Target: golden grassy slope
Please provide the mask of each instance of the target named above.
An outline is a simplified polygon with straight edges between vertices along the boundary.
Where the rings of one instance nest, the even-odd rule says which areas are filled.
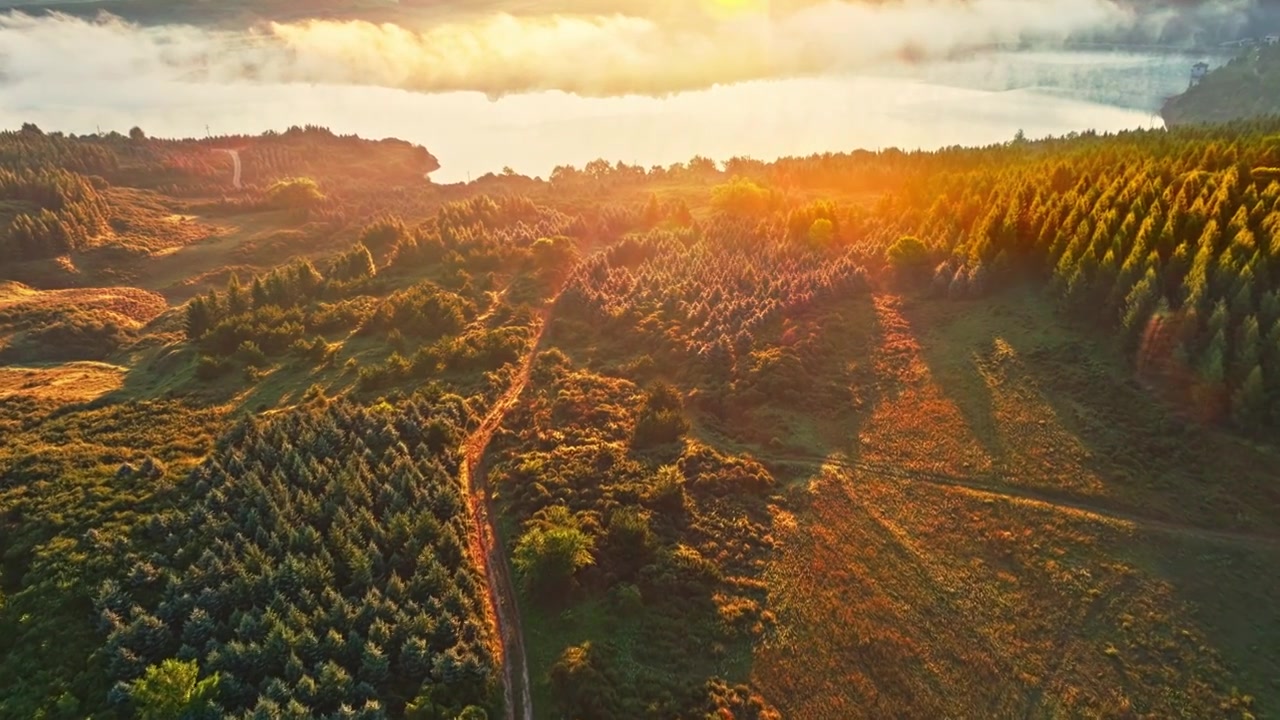
[[[101,313],[124,324],[143,325],[166,310],[168,306],[163,297],[156,293],[132,287],[83,288],[41,291],[13,282],[2,282],[0,286],[0,321],[17,322],[28,316],[50,316],[73,311]]]
[[[127,369],[120,366],[97,362],[71,362],[65,364],[43,367],[0,366],[0,400],[6,400],[12,397],[23,396],[60,403],[82,402],[94,399],[122,387]]]
[[[756,652],[752,679],[786,717],[1027,717],[1242,717],[1254,703],[1269,709],[1280,703],[1280,632],[1271,609],[1280,597],[1280,537],[1274,453],[1171,417],[1127,381],[1127,373],[1083,337],[1063,331],[1042,302],[1015,294],[979,303],[917,302],[890,295],[876,296],[872,347],[847,350],[870,369],[863,410],[838,416],[848,421],[845,436],[826,451],[837,462],[805,477],[791,512],[778,517],[780,549],[767,571],[771,606],[779,617],[779,631]]]

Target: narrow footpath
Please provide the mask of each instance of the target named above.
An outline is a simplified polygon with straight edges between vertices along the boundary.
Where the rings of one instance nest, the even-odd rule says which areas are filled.
[[[500,638],[504,696],[507,720],[533,720],[533,712],[528,667],[512,575],[503,547],[498,540],[497,521],[489,488],[484,460],[487,448],[492,436],[518,402],[527,384],[533,362],[538,352],[554,301],[550,301],[535,319],[534,337],[510,385],[498,399],[479,425],[463,443],[463,458],[460,471],[461,482],[467,493],[473,524],[470,541],[473,558],[483,565],[487,581],[488,596]]]

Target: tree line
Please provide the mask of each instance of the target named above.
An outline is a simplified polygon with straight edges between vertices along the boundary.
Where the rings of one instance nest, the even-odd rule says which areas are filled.
[[[109,205],[89,178],[66,170],[45,168],[13,171],[0,166],[0,201],[20,208],[7,219],[0,211],[0,252],[10,259],[31,260],[61,255],[84,247],[107,228],[111,213]]]

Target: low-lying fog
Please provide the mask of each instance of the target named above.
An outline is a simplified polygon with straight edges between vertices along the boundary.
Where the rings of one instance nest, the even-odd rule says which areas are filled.
[[[1192,63],[1221,57],[1150,50],[1140,52],[991,50],[983,47],[1031,39],[1046,40],[1117,19],[1107,2],[1044,0],[974,0],[965,4],[908,0],[896,10],[849,10],[849,3],[829,2],[780,18],[744,13],[673,29],[651,20],[614,16],[552,16],[532,19],[499,15],[412,32],[396,26],[329,22],[266,26],[245,34],[177,26],[141,27],[121,22],[0,14],[0,128],[15,128],[25,121],[66,132],[125,131],[135,125],[156,136],[250,133],[311,123],[367,137],[395,136],[422,144],[441,160],[436,181],[455,181],[504,168],[544,177],[556,164],[582,164],[597,157],[646,165],[679,162],[698,154],[722,159],[742,154],[759,158],[879,147],[924,148],[1006,141],[1021,129],[1029,138],[1085,130],[1109,131],[1162,125],[1157,112],[1164,98],[1185,90]]]

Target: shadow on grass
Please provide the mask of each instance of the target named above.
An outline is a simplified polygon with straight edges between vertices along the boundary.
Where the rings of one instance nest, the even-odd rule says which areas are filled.
[[[1071,327],[1039,296],[1013,291],[989,300],[950,307],[927,303],[911,303],[906,312],[920,332],[922,352],[943,392],[959,406],[978,438],[988,428],[1005,438],[999,443],[983,442],[1003,480],[1020,484],[1056,483],[1052,477],[1038,476],[1028,459],[1056,461],[1061,471],[1093,480],[1059,490],[1104,508],[1108,506],[1139,516],[1191,526],[1274,536],[1280,527],[1280,487],[1274,480],[1280,462],[1272,449],[1246,442],[1221,430],[1185,421],[1136,383],[1126,361],[1103,333]],[[1204,639],[1207,668],[1222,659],[1216,681],[1238,683],[1242,692],[1260,696],[1260,705],[1273,709],[1280,700],[1280,653],[1273,616],[1259,609],[1273,607],[1280,598],[1280,582],[1272,569],[1280,556],[1274,545],[1211,540],[1170,530],[1137,532],[1140,540],[1108,545],[1113,558],[1129,563],[1169,595],[1162,606],[1147,611],[1167,615],[1162,622],[1184,626]],[[1117,615],[1142,607],[1145,601],[1126,592],[1093,609],[1078,623],[1064,628],[1059,645],[1104,626],[1116,638]],[[1131,692],[1150,693],[1155,677],[1131,678]],[[1157,634],[1130,640],[1139,648],[1171,642]],[[998,413],[993,391],[1011,404]],[[1228,698],[1232,689],[1224,684],[1216,690]]]
[[[916,713],[930,709],[962,715],[986,704],[988,716],[1049,717],[1082,713],[1168,711],[1182,701],[1189,710],[1241,718],[1251,693],[1263,710],[1280,704],[1280,652],[1272,613],[1280,588],[1273,569],[1280,555],[1273,544],[1196,534],[1194,527],[1274,533],[1276,517],[1275,455],[1218,431],[1179,422],[1138,386],[1106,337],[1068,326],[1038,293],[1016,289],[985,301],[959,303],[878,296],[865,304],[861,334],[833,321],[823,324],[825,344],[807,359],[803,388],[770,397],[764,407],[722,417],[699,411],[694,431],[709,444],[765,459],[782,477],[786,458],[807,460],[808,472],[792,469],[782,506],[795,523],[785,534],[790,560],[769,562],[782,575],[769,582],[771,610],[776,592],[791,592],[801,614],[778,643],[758,646],[750,667],[764,685],[771,698],[821,696],[830,704],[788,706],[833,716]],[[1161,527],[1082,517],[1070,506],[1026,505],[1014,498],[984,497],[902,478],[852,474],[849,487],[817,481],[812,469],[822,457],[862,458],[912,467],[925,455],[959,447],[983,454],[992,462],[980,475],[989,485],[1018,485],[1121,514],[1167,522]],[[928,426],[913,405],[918,399],[955,410],[933,418],[941,445],[907,446],[917,436],[897,434],[896,422]],[[856,406],[823,387],[832,376],[856,383]],[[774,444],[791,427],[818,430]],[[787,648],[800,641],[811,643],[792,657]],[[848,681],[834,687],[822,679],[837,676]]]
[[[1048,482],[1062,492],[1097,504],[1156,519],[1225,530],[1280,533],[1280,485],[1273,481],[1280,464],[1276,452],[1214,428],[1183,420],[1133,380],[1130,366],[1105,333],[1069,327],[1040,296],[1013,290],[990,300],[948,307],[940,303],[914,305],[912,313],[922,331],[924,353],[940,386],[964,411],[980,438],[984,427],[1007,436],[991,458],[1004,481],[1022,484]],[[954,347],[985,348],[972,362],[958,362]],[[1002,418],[979,410],[990,406],[993,389],[1005,404]]]

